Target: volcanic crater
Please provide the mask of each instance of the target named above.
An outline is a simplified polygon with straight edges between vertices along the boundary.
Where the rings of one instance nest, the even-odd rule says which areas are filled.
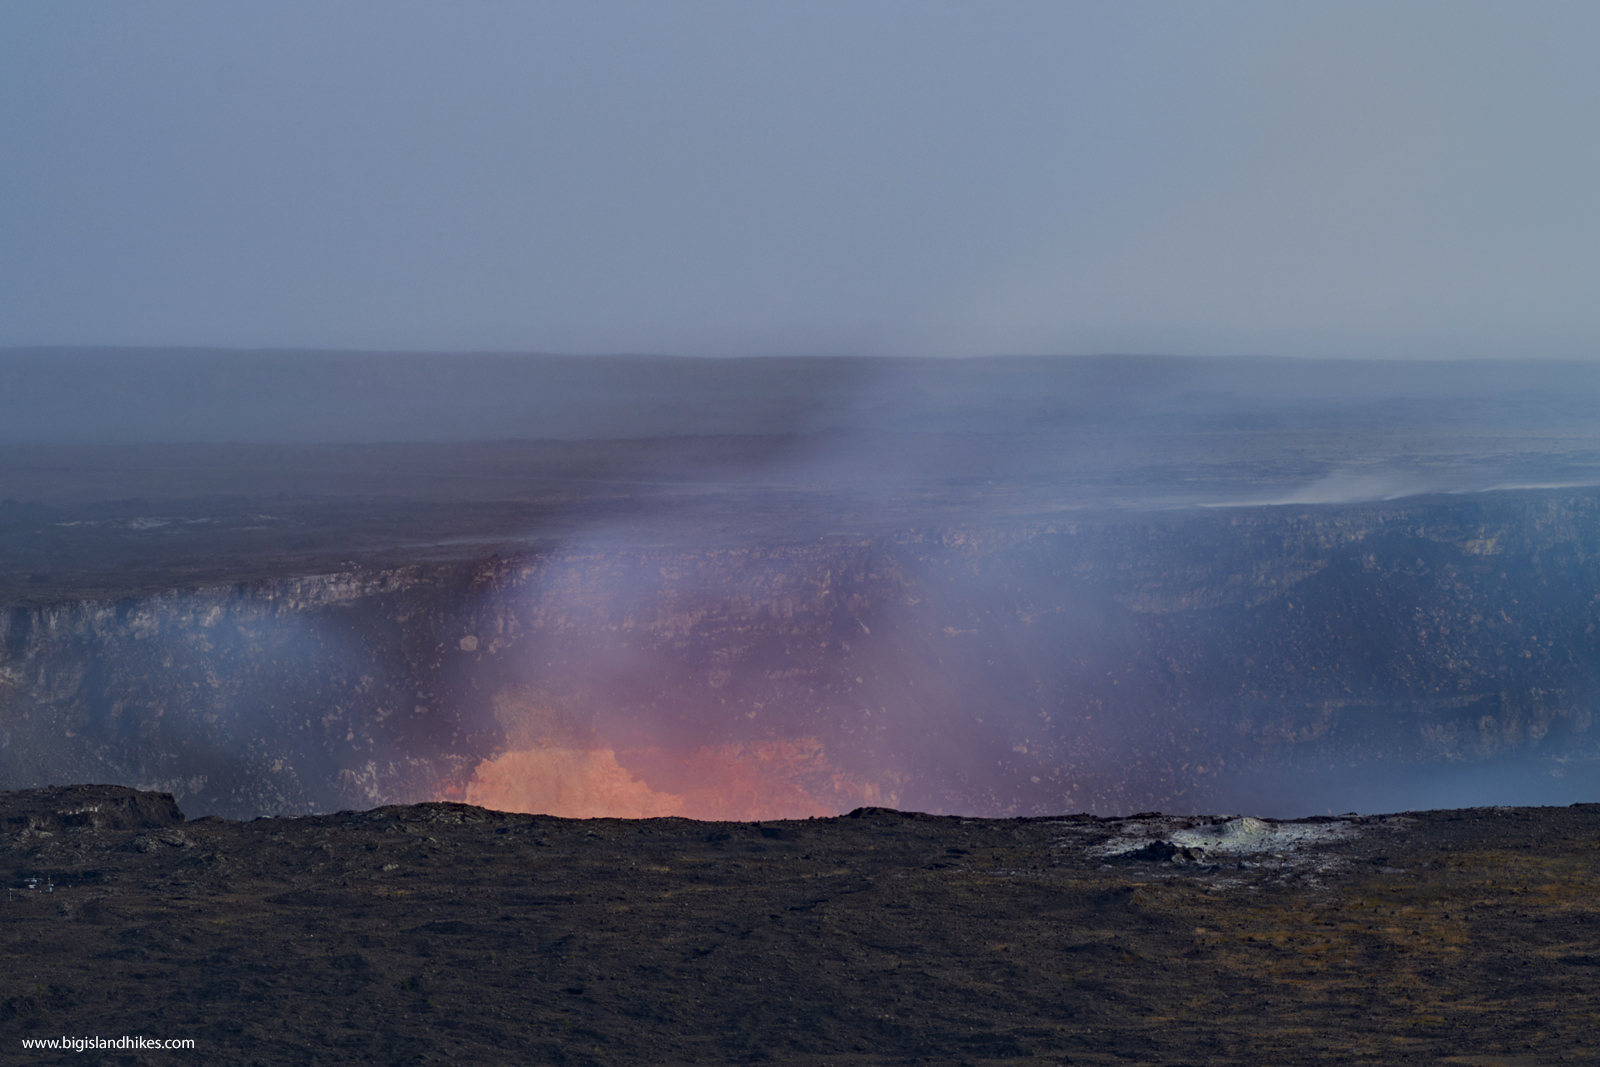
[[[1555,1062],[1584,1055],[1593,1030],[1600,685],[1600,374],[1563,365],[1376,367],[1221,360],[733,361],[450,356],[0,353],[0,774],[9,963],[0,1012],[18,1037],[192,1037],[202,1058],[244,1063],[921,1063]],[[176,1051],[31,1049],[25,1062],[168,1063]],[[100,412],[60,407],[87,371],[125,402]],[[170,390],[197,401],[159,427],[139,421]]]

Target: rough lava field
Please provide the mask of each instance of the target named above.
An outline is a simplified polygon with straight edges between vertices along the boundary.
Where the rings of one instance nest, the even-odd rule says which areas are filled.
[[[168,795],[78,785],[0,795],[8,897],[1,927],[8,974],[0,1009],[10,1041],[8,1063],[168,1064],[180,1057],[248,1065],[379,1064],[1230,1064],[1249,1063],[1526,1065],[1590,1061],[1600,1020],[1599,807],[1491,808],[1297,820],[1066,816],[993,820],[863,808],[839,817],[751,822],[549,818],[438,803],[294,818],[185,820]],[[194,1039],[194,1051],[106,1053],[17,1049],[18,1038],[125,1035]]]

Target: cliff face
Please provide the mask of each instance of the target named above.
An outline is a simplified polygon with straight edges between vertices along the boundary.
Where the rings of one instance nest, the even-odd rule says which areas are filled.
[[[360,804],[390,796],[425,796],[448,770],[447,740],[461,737],[461,717],[445,699],[440,680],[440,657],[427,640],[436,615],[460,598],[464,575],[409,568],[379,573],[317,576],[225,589],[208,589],[112,603],[79,603],[10,611],[3,628],[5,717],[0,760],[5,782],[22,785],[70,781],[132,782],[173,792],[193,815],[212,812],[235,815],[316,810]]]
[[[637,539],[581,543],[533,556],[322,575],[129,600],[8,609],[0,626],[0,789],[99,780],[172,792],[190,815],[291,813],[450,797],[587,814],[800,815],[870,803],[987,814],[1203,808],[1244,796],[1260,775],[1358,768],[1498,767],[1510,759],[1538,774],[1588,775],[1596,749],[1592,718],[1600,697],[1600,501],[1593,495],[1504,494],[1366,506],[1192,510],[1135,518],[916,531],[758,548],[649,547]]]

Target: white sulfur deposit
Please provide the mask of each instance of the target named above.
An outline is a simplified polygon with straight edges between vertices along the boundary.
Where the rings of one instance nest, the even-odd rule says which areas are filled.
[[[1251,817],[1245,816],[1197,828],[1176,831],[1170,835],[1170,840],[1181,847],[1198,848],[1210,853],[1284,852],[1311,846],[1331,843],[1355,836],[1357,831],[1353,823],[1342,821],[1311,823],[1270,823]]]
[[[1147,818],[1123,821],[1116,836],[1089,849],[1090,854],[1110,858],[1124,856],[1164,844],[1175,850],[1187,861],[1221,860],[1257,856],[1287,858],[1308,848],[1349,839],[1359,832],[1355,824],[1344,820],[1278,823],[1242,815],[1222,821],[1204,822],[1179,818]]]

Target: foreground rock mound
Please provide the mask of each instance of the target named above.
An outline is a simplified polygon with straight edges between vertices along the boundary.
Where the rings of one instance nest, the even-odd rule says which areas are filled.
[[[437,803],[289,819],[179,821],[170,797],[105,786],[0,793],[8,898],[0,936],[12,961],[0,1005],[10,1039],[132,1035],[195,1041],[195,1052],[29,1050],[25,1063],[169,1063],[175,1054],[228,1063],[883,1064],[1017,1061],[1188,1064],[1398,1062],[1552,1062],[1583,1057],[1600,1003],[1600,807],[1444,811],[1300,821],[1082,816],[982,821],[864,808],[837,819],[713,824],[684,819],[566,820]],[[1180,848],[1203,854],[1204,863],[1171,863]]]
[[[6,803],[0,810],[0,833],[26,840],[30,837],[45,838],[57,832],[89,828],[121,831],[164,828],[184,823],[186,818],[170,794],[139,791],[128,787],[109,785],[69,785],[17,791],[6,794]]]

